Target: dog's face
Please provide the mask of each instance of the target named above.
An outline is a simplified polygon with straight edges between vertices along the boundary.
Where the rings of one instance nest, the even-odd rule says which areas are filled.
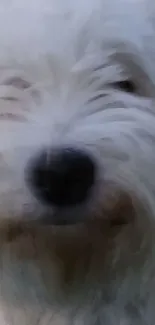
[[[154,149],[155,137],[155,124],[154,107],[155,79],[154,50],[151,25],[145,16],[145,8],[140,4],[127,3],[115,1],[111,6],[109,2],[101,6],[95,1],[89,1],[89,5],[82,5],[82,1],[77,4],[73,2],[69,12],[67,5],[62,9],[63,4],[57,3],[57,7],[47,1],[29,1],[18,4],[15,0],[10,4],[1,4],[0,19],[0,147],[0,217],[6,220],[37,221],[52,224],[68,224],[95,218],[115,217],[117,208],[124,202],[132,201],[132,205],[140,206],[151,210],[155,194],[154,168],[155,153]]]

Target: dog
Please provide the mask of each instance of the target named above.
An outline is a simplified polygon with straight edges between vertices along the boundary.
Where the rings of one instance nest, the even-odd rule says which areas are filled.
[[[155,321],[155,131],[155,42],[154,3],[148,0],[64,0],[0,0],[0,183],[0,325],[63,325],[67,324],[80,325],[154,325]]]

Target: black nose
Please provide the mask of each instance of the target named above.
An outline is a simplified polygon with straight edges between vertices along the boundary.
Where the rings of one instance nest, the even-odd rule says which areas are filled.
[[[54,205],[60,207],[65,207],[75,205],[81,203],[85,201],[94,182],[95,172],[95,168],[94,163],[89,155],[82,151],[69,148],[67,149],[63,149],[52,153],[47,151],[42,152],[38,157],[36,157],[31,165],[29,172],[29,178],[31,187],[35,193],[38,198],[48,204]]]

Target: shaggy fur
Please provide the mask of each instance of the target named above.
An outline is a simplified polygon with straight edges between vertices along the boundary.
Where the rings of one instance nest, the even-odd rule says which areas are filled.
[[[154,112],[155,80],[155,62],[154,5],[146,1],[139,0],[0,0],[0,188],[0,325],[7,325],[85,325],[155,325],[155,116]],[[88,201],[71,209],[56,209],[42,205],[33,194],[27,185],[26,176],[28,164],[38,151],[45,147],[52,148],[70,146],[88,151],[97,164],[96,180]],[[74,226],[52,226],[56,217],[77,222]],[[46,216],[51,221],[51,225],[45,225]],[[78,224],[79,218],[84,222]]]

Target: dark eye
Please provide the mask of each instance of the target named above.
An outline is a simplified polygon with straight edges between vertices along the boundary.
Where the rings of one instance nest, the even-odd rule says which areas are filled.
[[[117,82],[114,84],[116,88],[124,91],[128,93],[136,93],[136,86],[133,81],[129,80],[123,80],[125,81],[121,81]]]
[[[13,77],[9,78],[7,81],[6,79],[5,85],[12,86],[16,87],[14,88],[22,89],[26,89],[30,88],[31,85],[30,84],[28,81],[26,81],[20,77]]]

